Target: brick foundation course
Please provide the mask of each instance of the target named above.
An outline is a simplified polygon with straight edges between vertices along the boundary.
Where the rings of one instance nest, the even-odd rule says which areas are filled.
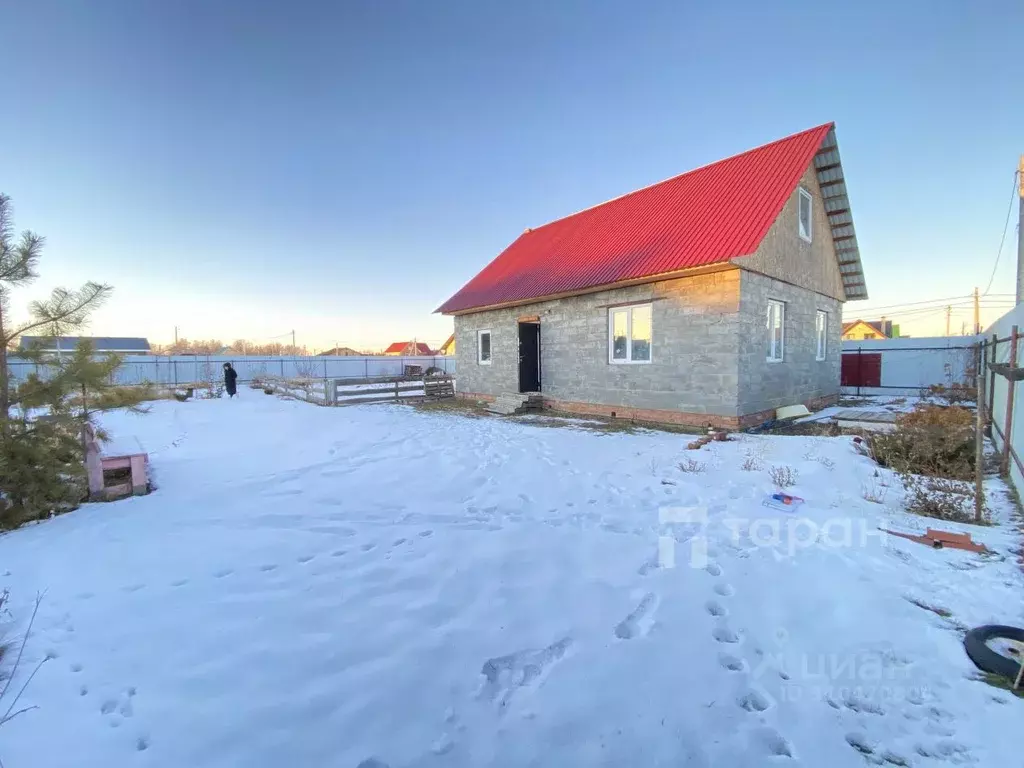
[[[726,416],[657,409],[640,409],[618,406],[570,401],[543,397],[543,408],[582,415],[598,416],[603,418],[702,428],[711,427],[734,430],[746,429],[761,424],[774,418],[775,410],[771,409],[738,416]],[[810,399],[802,403],[812,412],[838,403],[839,394]],[[496,398],[490,395],[478,393],[459,392],[457,396],[464,399],[487,402],[493,402]]]

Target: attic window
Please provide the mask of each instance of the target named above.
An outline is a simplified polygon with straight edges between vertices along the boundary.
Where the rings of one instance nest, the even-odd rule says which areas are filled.
[[[798,194],[799,203],[798,210],[798,225],[800,238],[808,242],[812,242],[812,196],[807,190],[801,187]]]

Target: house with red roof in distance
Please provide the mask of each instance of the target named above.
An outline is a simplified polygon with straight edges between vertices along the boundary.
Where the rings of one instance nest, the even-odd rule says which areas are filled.
[[[393,356],[433,356],[434,353],[427,344],[420,342],[406,341],[392,343],[384,352],[384,355]]]
[[[868,298],[834,124],[828,123],[702,167],[526,231],[437,310],[454,318],[459,395],[484,400],[539,392],[544,405],[561,410],[635,420],[741,428],[770,419],[779,407],[801,403],[813,408],[837,401],[840,385],[842,308],[845,301]]]
[[[455,354],[455,335],[453,332],[449,337],[438,350],[439,355],[449,356]]]

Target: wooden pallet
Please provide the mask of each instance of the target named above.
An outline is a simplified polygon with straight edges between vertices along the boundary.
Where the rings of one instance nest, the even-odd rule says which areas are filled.
[[[452,398],[455,396],[454,383],[452,377],[448,376],[424,377],[424,394],[427,399],[439,399]]]

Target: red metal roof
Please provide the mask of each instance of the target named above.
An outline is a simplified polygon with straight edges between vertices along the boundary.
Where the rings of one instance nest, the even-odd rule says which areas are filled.
[[[417,356],[432,356],[433,352],[427,344],[420,342],[404,341],[402,342],[394,342],[385,350],[385,354]]]
[[[437,310],[445,314],[500,304],[529,300],[723,262],[754,252],[785,204],[833,125],[828,123],[678,176],[522,233],[520,237]]]

